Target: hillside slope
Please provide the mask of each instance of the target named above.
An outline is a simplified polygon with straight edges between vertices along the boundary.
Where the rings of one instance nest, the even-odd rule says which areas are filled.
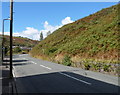
[[[81,62],[81,61],[86,60],[99,61],[111,63],[116,63],[118,60],[118,42],[119,38],[118,29],[118,5],[114,5],[116,6],[109,7],[97,12],[97,13],[91,15],[76,21],[70,24],[66,25],[61,28],[57,30],[46,38],[33,48],[31,52],[30,52],[32,56],[39,58],[41,58],[47,60],[56,61],[54,62],[62,63],[63,60],[66,54],[67,55],[71,58],[70,59],[74,65]]]

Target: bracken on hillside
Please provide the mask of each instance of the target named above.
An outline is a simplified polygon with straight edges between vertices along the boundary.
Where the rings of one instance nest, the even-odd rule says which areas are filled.
[[[60,28],[51,34],[37,45],[34,47],[30,53],[31,55],[35,57],[40,58],[47,60],[54,61],[60,63],[62,63],[63,60],[65,55],[68,55],[71,59],[72,62],[75,63],[75,64],[84,60],[88,60],[99,61],[97,60],[104,62],[108,61],[108,63],[114,63],[118,62],[118,49],[119,43],[118,45],[119,36],[119,32],[118,24],[120,24],[119,20],[118,19],[118,7],[120,4],[107,8],[103,9],[94,14],[92,14],[86,17],[76,21],[70,24],[68,24]]]

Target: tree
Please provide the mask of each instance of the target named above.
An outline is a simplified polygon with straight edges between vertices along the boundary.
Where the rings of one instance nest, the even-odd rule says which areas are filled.
[[[48,31],[47,34],[47,36],[51,34],[51,31]]]
[[[43,39],[43,33],[41,31],[40,36],[40,41],[44,40]]]

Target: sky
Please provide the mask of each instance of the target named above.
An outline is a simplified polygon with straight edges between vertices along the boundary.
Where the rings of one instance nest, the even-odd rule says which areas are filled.
[[[117,4],[117,2],[14,2],[14,14],[13,31],[13,35],[16,36],[20,36],[25,37],[36,40],[39,40],[40,34],[42,31],[44,38],[45,38],[48,31],[52,31],[50,32],[52,33],[64,25],[71,23],[77,20],[94,13],[104,8],[110,7],[111,6]],[[9,2],[3,2],[2,5],[2,18],[4,19],[9,18],[9,5],[10,7]],[[5,28],[5,34],[8,35],[9,35],[9,20],[8,20],[4,22]],[[1,34],[1,30],[0,32]]]

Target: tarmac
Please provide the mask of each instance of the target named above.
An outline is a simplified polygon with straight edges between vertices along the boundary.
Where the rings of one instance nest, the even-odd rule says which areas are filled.
[[[0,95],[18,95],[16,85],[16,83],[13,76],[13,78],[10,78],[10,69],[9,64],[10,66],[9,57],[5,57],[3,62],[0,63]],[[91,73],[87,72],[88,75],[87,76],[91,75]],[[94,75],[93,73],[92,75]]]

